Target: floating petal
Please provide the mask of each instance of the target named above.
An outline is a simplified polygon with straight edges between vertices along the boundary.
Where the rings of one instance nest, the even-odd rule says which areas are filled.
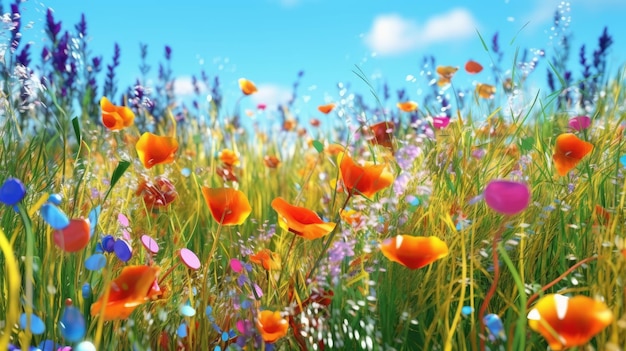
[[[530,201],[530,190],[526,184],[514,181],[504,180],[494,180],[489,182],[484,192],[484,198],[488,206],[496,212],[507,215],[513,215],[525,210]]]

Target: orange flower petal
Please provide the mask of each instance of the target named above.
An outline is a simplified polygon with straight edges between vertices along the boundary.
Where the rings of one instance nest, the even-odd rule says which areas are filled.
[[[240,78],[238,81],[241,91],[246,95],[250,95],[257,92],[258,90],[254,83],[253,82],[249,80],[244,78]]]
[[[585,156],[593,150],[593,145],[580,139],[575,135],[571,133],[565,133],[558,136],[556,140],[555,151],[553,155],[553,160],[557,171],[559,175],[564,176],[578,164],[582,159]]]
[[[294,206],[288,203],[282,198],[278,197],[273,200],[271,204],[272,208],[277,212],[279,226],[283,229],[309,240],[320,238],[330,233],[334,228],[336,224],[333,222],[325,222],[314,212],[306,208]]]
[[[148,169],[156,165],[172,163],[174,160],[175,154],[178,149],[178,143],[176,139],[172,137],[160,136],[147,132],[145,132],[136,143],[136,150],[140,160],[144,166]]]
[[[258,252],[249,256],[251,262],[262,266],[266,270],[277,270],[281,269],[281,262],[280,257],[277,253],[273,252],[268,249],[263,249]]]
[[[486,99],[490,99],[491,98],[495,95],[496,91],[496,87],[488,84],[484,84],[478,83],[476,86],[476,91],[479,97]]]
[[[434,262],[435,261],[448,255],[448,248],[445,242],[437,237],[432,236],[428,237],[405,235],[396,235],[398,236],[386,239],[380,244],[381,252],[390,260],[401,264],[410,269],[418,269]]]
[[[327,104],[318,106],[318,109],[321,113],[328,114],[336,107],[336,104],[334,103],[331,103]]]
[[[263,160],[266,167],[271,168],[276,168],[280,165],[281,161],[276,156],[272,155],[266,155]]]
[[[458,67],[448,66],[437,66],[436,69],[437,74],[441,76],[442,78],[451,79],[453,75],[457,72],[459,68]]]
[[[230,188],[211,188],[204,186],[201,189],[206,202],[215,221],[226,226],[242,224],[247,218],[251,212],[251,207],[245,194],[241,191]]]
[[[471,60],[468,60],[465,65],[465,68],[466,72],[472,74],[476,74],[482,71],[483,70],[483,66],[479,63],[475,61]]]
[[[401,111],[406,112],[413,112],[417,110],[418,109],[418,105],[416,102],[412,101],[407,101],[403,102],[399,102],[398,101],[397,106]]]
[[[91,305],[91,315],[96,316],[102,312],[103,304],[105,304],[102,318],[106,321],[118,319],[127,319],[137,306],[147,301],[149,296],[154,295],[151,290],[154,288],[154,284],[159,268],[155,266],[138,265],[138,266],[125,266],[118,277],[111,281],[109,289],[107,302],[103,301],[106,294],[104,292],[99,299]]]
[[[282,337],[286,336],[289,326],[288,321],[281,316],[279,311],[273,311],[265,310],[260,312],[257,318],[257,328],[263,339],[267,343],[273,343]]]
[[[612,323],[613,315],[610,309],[603,302],[581,295],[570,297],[558,294],[549,294],[541,298],[529,312],[527,317],[530,328],[541,334],[546,340],[552,350],[561,350],[572,347],[585,345],[597,334]]]
[[[100,101],[101,110],[102,116],[102,121],[105,127],[113,131],[120,130],[133,124],[135,116],[132,110],[125,106],[117,106],[111,103],[106,97],[102,97]]]
[[[236,166],[240,163],[238,155],[233,151],[229,149],[223,149],[219,154],[219,158],[221,162],[228,166]]]
[[[392,174],[388,170],[387,165],[382,164],[376,165],[367,164],[362,167],[355,162],[349,156],[342,152],[338,157],[340,168],[340,174],[344,185],[350,193],[359,193],[369,198],[379,191],[391,185],[394,179]]]

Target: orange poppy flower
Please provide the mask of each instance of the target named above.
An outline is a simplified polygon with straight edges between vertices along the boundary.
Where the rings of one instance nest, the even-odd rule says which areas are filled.
[[[415,111],[418,109],[418,105],[416,102],[412,101],[406,101],[404,102],[399,102],[398,101],[397,106],[401,111],[410,113]]]
[[[108,299],[103,301],[105,294],[104,292],[99,299],[91,305],[91,315],[95,316],[103,312],[101,317],[106,321],[128,318],[135,308],[161,292],[158,286],[155,282],[159,268],[155,266],[136,265],[134,266],[125,266],[118,277],[111,281],[108,294]],[[102,310],[104,304],[104,312]]]
[[[238,81],[240,88],[244,95],[250,95],[257,92],[258,90],[254,83],[253,82],[249,80],[244,78],[240,78]]]
[[[219,158],[222,163],[228,166],[236,166],[240,163],[238,155],[233,151],[229,149],[223,149],[219,154]]]
[[[337,155],[345,151],[345,146],[338,144],[334,144],[334,143],[326,146],[325,151],[327,154],[332,155]]]
[[[614,315],[605,303],[582,295],[570,297],[558,294],[548,294],[541,298],[530,311],[527,317],[530,328],[539,333],[545,338],[552,350],[561,350],[572,347],[585,345],[597,334],[612,323]]]
[[[282,337],[286,336],[289,326],[287,320],[282,317],[279,311],[273,311],[265,310],[260,312],[259,313],[257,319],[257,327],[260,334],[263,339],[266,343],[273,343]]]
[[[222,181],[238,181],[238,179],[232,166],[224,165],[224,167],[217,167],[216,170],[216,174],[224,180]]]
[[[325,222],[314,212],[308,209],[302,207],[294,206],[288,203],[283,198],[279,197],[273,200],[271,204],[272,208],[278,213],[278,223],[281,228],[309,240],[317,239],[328,234],[334,229],[336,224],[333,222]]]
[[[448,255],[448,248],[445,242],[437,237],[432,236],[428,237],[405,235],[398,235],[394,237],[385,239],[380,245],[381,252],[390,260],[401,264],[410,269],[418,269],[434,262],[435,261]]]
[[[582,159],[585,156],[593,150],[593,145],[580,139],[575,135],[571,133],[565,133],[558,136],[556,140],[555,149],[553,156],[553,160],[557,171],[560,176],[564,176],[578,164]]]
[[[206,202],[215,221],[226,226],[242,224],[247,218],[251,212],[251,207],[247,198],[243,192],[230,188],[211,188],[204,186],[201,189]]]
[[[176,139],[172,137],[159,136],[145,131],[135,145],[139,158],[143,165],[148,169],[156,165],[172,163],[179,145]]]
[[[125,106],[117,106],[111,103],[106,97],[102,97],[100,101],[103,125],[110,130],[115,131],[120,130],[133,124],[135,116],[133,112],[129,107]]]
[[[263,160],[266,167],[271,168],[276,168],[280,165],[281,161],[276,156],[272,155],[266,155]]]
[[[478,83],[476,86],[476,92],[480,98],[489,99],[491,98],[495,95],[496,91],[496,87],[488,84],[484,84]]]
[[[483,70],[483,66],[479,63],[475,61],[471,60],[468,60],[465,65],[465,69],[467,73],[472,74],[476,74],[482,71]]]
[[[348,209],[350,210],[341,210],[340,213],[340,218],[347,223],[354,227],[358,226],[362,221],[363,217],[362,213],[357,211],[353,209]]]
[[[281,270],[281,261],[280,257],[277,253],[273,252],[268,249],[263,249],[258,252],[249,256],[251,262],[262,266],[266,270]]]
[[[328,114],[336,107],[336,104],[334,103],[331,103],[327,104],[318,106],[318,109],[321,113]]]
[[[383,164],[374,165],[369,162],[362,166],[358,164],[349,156],[342,152],[338,155],[338,160],[340,167],[340,174],[344,187],[348,190],[350,194],[361,194],[369,199],[377,192],[389,186],[393,183],[394,177],[388,169],[387,165]]]
[[[141,180],[137,189],[134,195],[143,196],[144,202],[148,208],[167,206],[177,198],[178,194],[173,184],[166,177],[158,176],[153,183],[145,179]]]
[[[373,135],[373,139],[370,139],[370,143],[374,145],[380,145],[388,148],[393,149],[393,144],[392,142],[393,138],[393,134],[395,126],[393,122],[383,121],[370,126],[367,128],[371,131]]]
[[[436,71],[439,76],[438,84],[439,86],[443,86],[451,83],[451,80],[454,75],[458,70],[458,67],[448,66],[437,66]]]

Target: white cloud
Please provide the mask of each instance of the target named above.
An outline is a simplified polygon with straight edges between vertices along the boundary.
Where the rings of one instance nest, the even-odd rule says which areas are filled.
[[[478,26],[477,22],[469,11],[463,8],[455,8],[446,13],[431,17],[422,25],[411,19],[404,18],[397,14],[384,14],[376,17],[370,30],[364,37],[365,44],[373,51],[380,55],[395,55],[405,53],[433,43],[464,39],[475,35],[475,31]]]
[[[180,77],[176,77],[174,81],[174,92],[176,96],[189,96],[194,94],[194,88],[192,82],[192,78],[188,76],[182,76]],[[198,84],[201,93],[206,90],[206,85],[201,81],[199,81]]]
[[[283,87],[278,85],[270,84],[257,85],[258,91],[254,94],[250,95],[256,104],[265,104],[270,109],[275,109],[279,104],[284,104],[290,100],[292,96],[292,92],[290,88]]]

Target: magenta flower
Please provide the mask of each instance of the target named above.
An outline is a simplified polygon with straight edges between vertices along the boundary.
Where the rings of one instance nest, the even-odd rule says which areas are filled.
[[[591,121],[590,117],[586,116],[577,116],[572,118],[571,118],[568,123],[569,127],[574,130],[577,131],[581,131],[586,129],[590,127],[591,123]]]
[[[499,213],[507,215],[514,215],[526,209],[530,201],[530,190],[526,184],[514,181],[504,180],[492,180],[487,186],[484,191],[484,197],[487,204],[490,208]]]

